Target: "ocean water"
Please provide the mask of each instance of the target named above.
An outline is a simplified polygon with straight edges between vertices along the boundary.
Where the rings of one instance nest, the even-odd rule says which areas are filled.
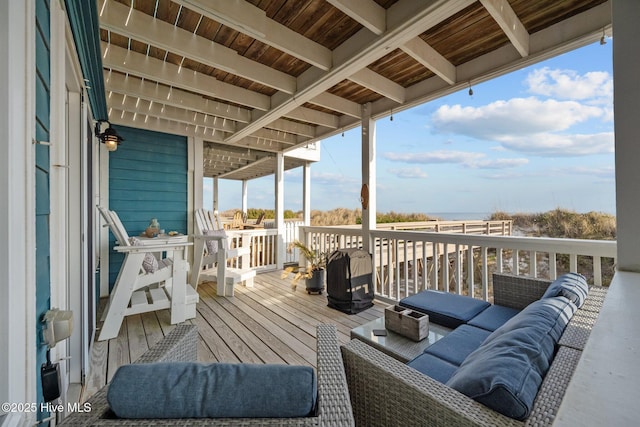
[[[444,220],[485,220],[489,218],[492,212],[435,212],[431,213],[426,213],[427,215],[440,218]]]

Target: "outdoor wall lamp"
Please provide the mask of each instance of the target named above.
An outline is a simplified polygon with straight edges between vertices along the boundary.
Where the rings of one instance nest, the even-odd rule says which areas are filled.
[[[101,143],[105,144],[108,151],[116,151],[118,147],[124,139],[118,135],[116,131],[112,128],[110,122],[106,120],[98,120],[95,127],[95,136],[99,139]],[[107,129],[103,132],[100,132],[102,123],[107,123],[108,125]]]

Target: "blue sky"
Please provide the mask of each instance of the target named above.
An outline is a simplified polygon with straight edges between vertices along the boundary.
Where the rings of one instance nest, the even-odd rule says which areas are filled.
[[[377,158],[377,208],[378,212],[465,213],[484,213],[499,210],[510,212],[542,212],[560,207],[580,212],[597,211],[615,213],[612,62],[612,39],[605,45],[595,43],[561,56],[472,87],[473,95],[469,97],[468,88],[451,95],[393,115],[394,120],[382,119],[376,122]],[[340,207],[354,209],[359,207],[360,175],[360,127],[322,142],[321,161],[312,165],[311,209],[327,210]],[[266,177],[248,182],[248,204],[250,208],[274,209],[274,178]],[[285,178],[285,209],[302,210],[302,169],[287,171]],[[241,182],[220,180],[220,211],[241,208]],[[204,206],[212,206],[211,180],[205,180]]]

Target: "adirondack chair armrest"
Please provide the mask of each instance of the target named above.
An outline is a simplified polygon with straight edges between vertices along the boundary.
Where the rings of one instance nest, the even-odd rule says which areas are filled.
[[[191,246],[194,244],[190,242],[185,242],[181,243],[175,243],[152,245],[119,246],[115,246],[114,250],[124,253],[144,253],[153,252],[172,251],[176,251],[185,250],[187,246]]]

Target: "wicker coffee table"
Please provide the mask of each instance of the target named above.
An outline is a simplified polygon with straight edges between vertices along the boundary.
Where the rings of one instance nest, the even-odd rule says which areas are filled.
[[[350,335],[351,339],[357,339],[362,341],[398,360],[404,363],[414,358],[420,354],[428,347],[445,336],[450,333],[453,329],[449,328],[430,322],[428,337],[418,342],[412,340],[394,332],[385,329],[385,318],[381,317],[351,330]],[[387,336],[375,336],[373,330],[386,330]]]

